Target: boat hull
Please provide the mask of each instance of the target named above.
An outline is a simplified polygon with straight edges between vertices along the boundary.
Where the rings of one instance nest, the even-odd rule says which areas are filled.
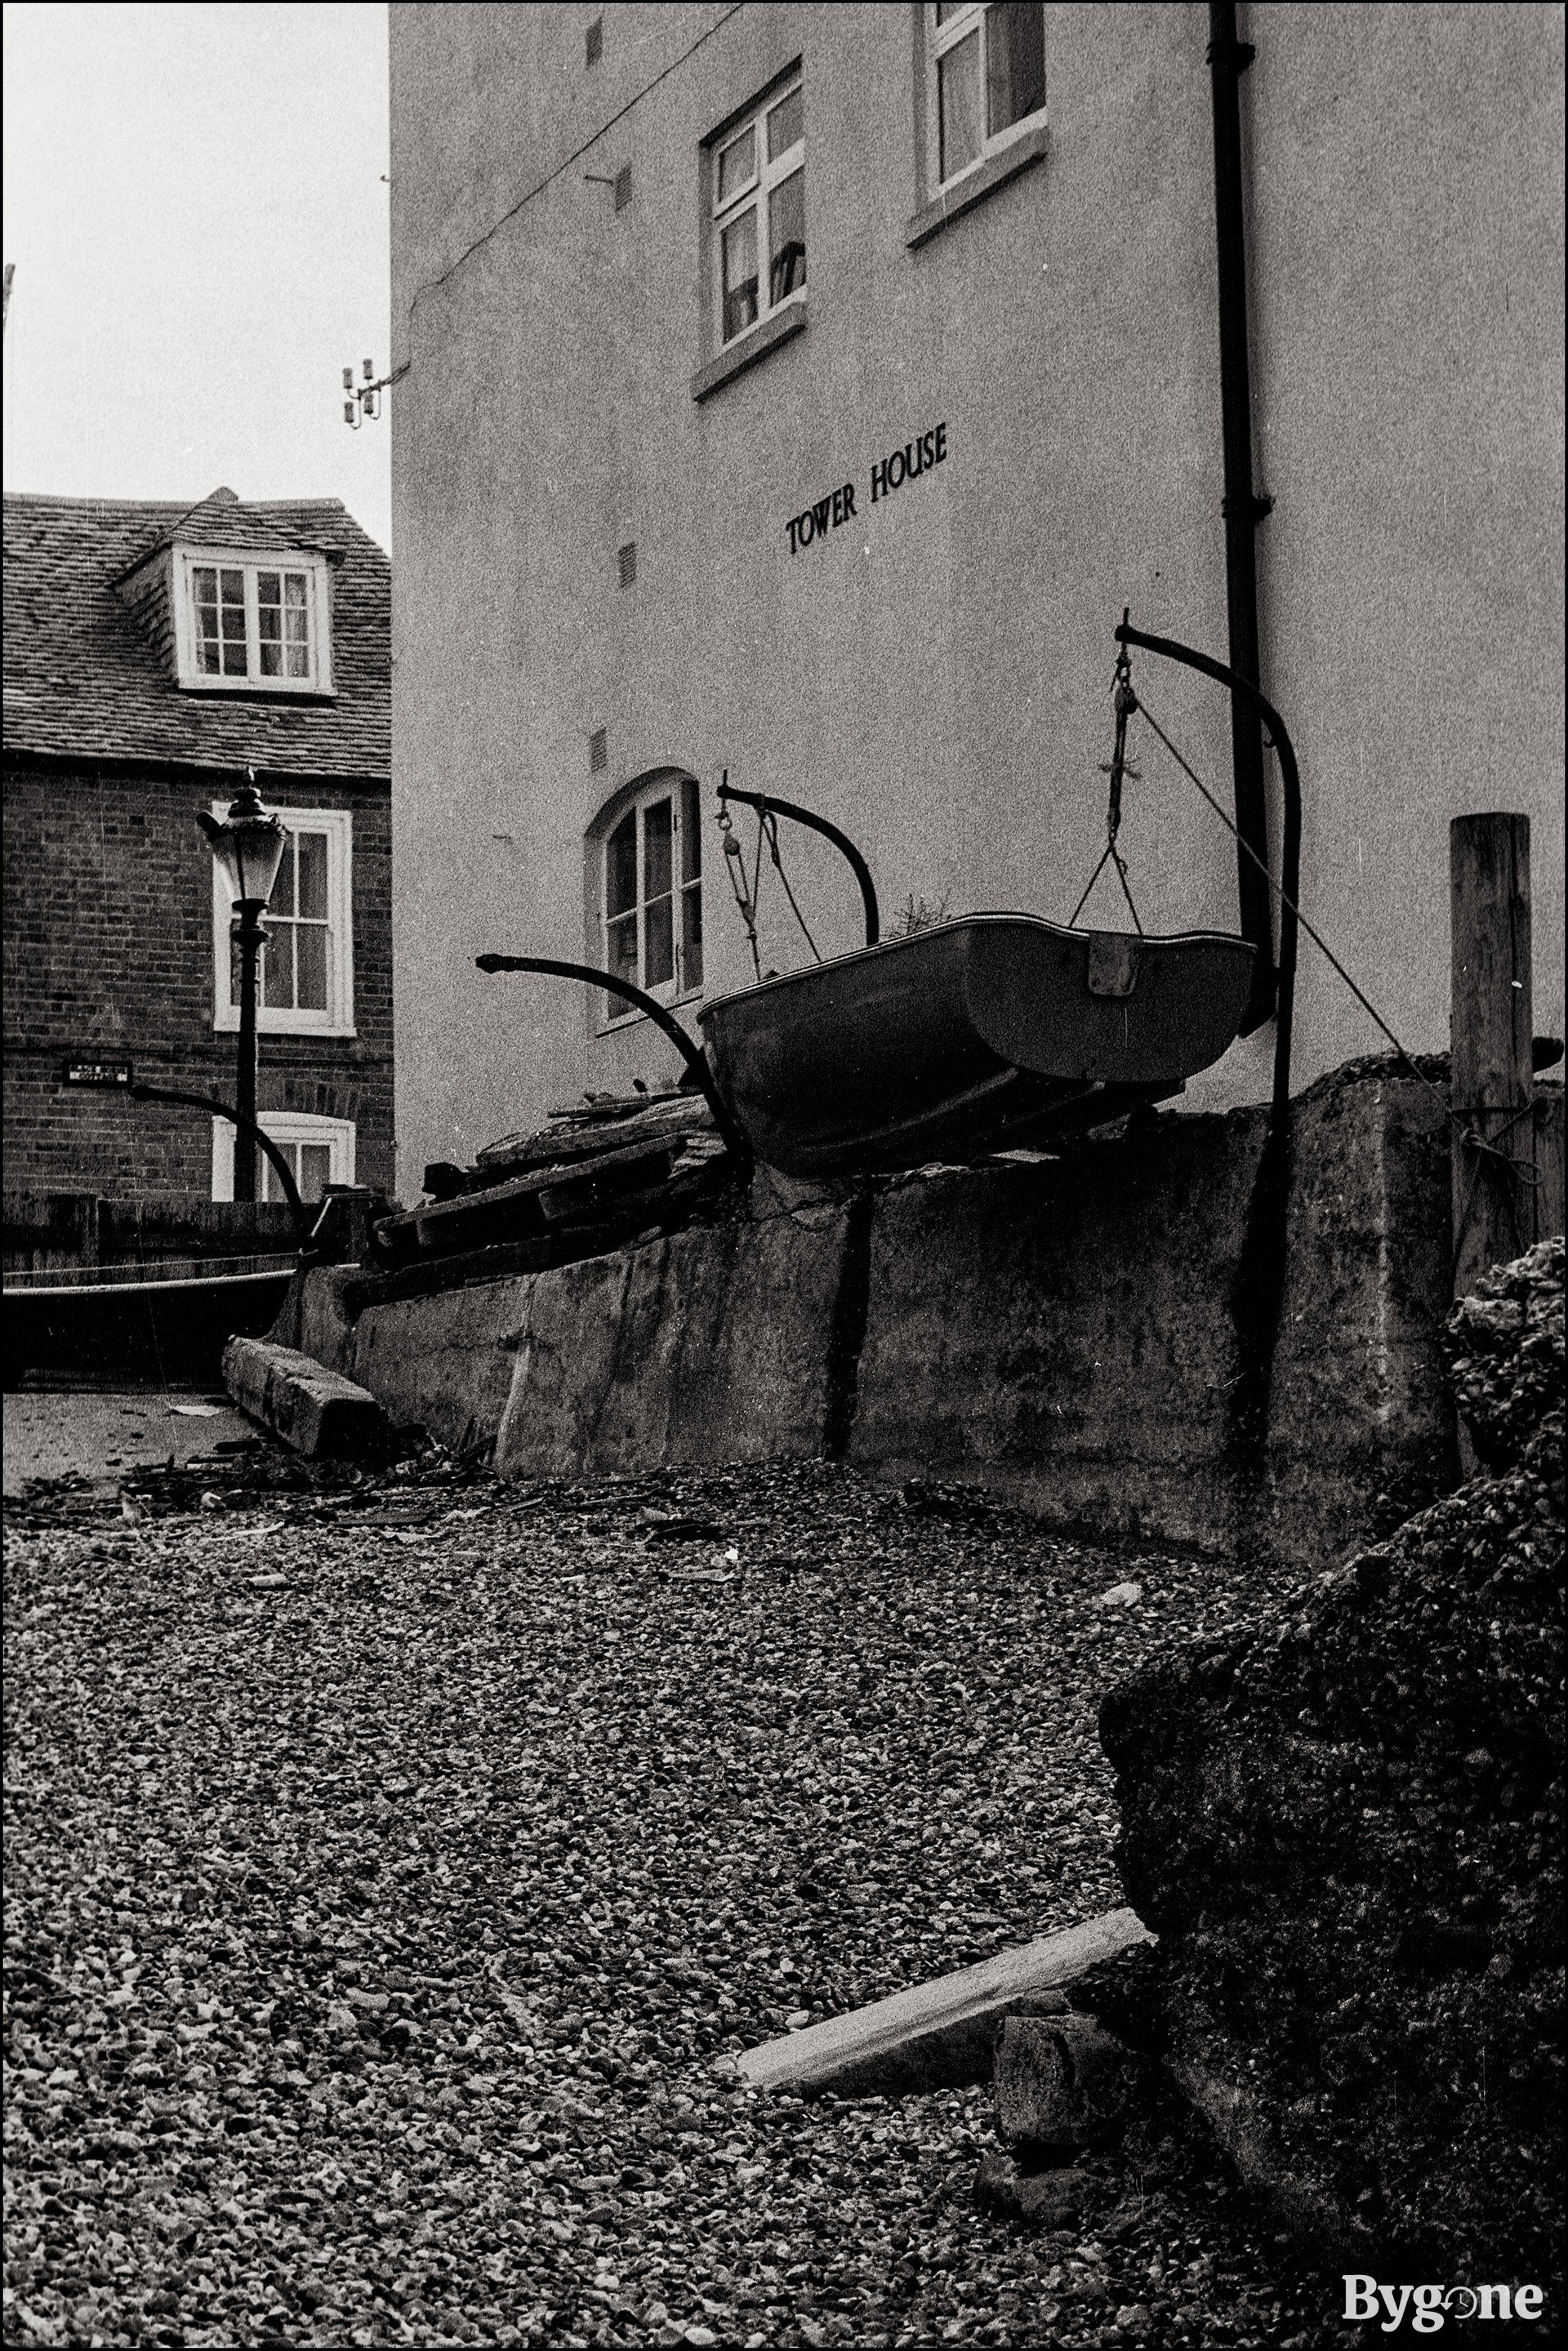
[[[1253,947],[1218,933],[1157,938],[1070,930],[1028,915],[981,914],[942,925],[796,972],[716,1001],[697,1015],[717,1086],[762,1161],[793,1176],[894,1170],[941,1158],[956,1161],[1071,1127],[1101,1123],[1138,1104],[1166,1099],[1221,1056],[1238,1032],[1250,986]]]
[[[287,1266],[274,1270],[205,1278],[16,1288],[5,1293],[7,1335],[5,1384],[7,1393],[37,1384],[156,1385],[178,1382],[219,1383],[224,1347],[234,1333],[258,1336],[269,1329],[287,1298],[293,1268]]]

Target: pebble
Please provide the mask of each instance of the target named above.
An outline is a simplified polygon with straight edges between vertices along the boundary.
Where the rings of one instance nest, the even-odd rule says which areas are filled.
[[[625,2341],[910,2343],[1098,2341],[1105,2306],[1074,2302],[1049,2323],[1033,2237],[962,2210],[992,2128],[988,2093],[956,2089],[906,2102],[760,2096],[734,2074],[736,2051],[1113,1907],[1114,1816],[1095,1726],[1100,1694],[1155,1637],[1124,1611],[1071,1660],[1059,1650],[1065,1605],[1092,1600],[1112,1562],[973,1494],[921,1488],[917,1507],[825,1465],[780,1465],[507,1489],[436,1465],[405,1479],[309,1481],[246,1456],[206,1514],[194,1479],[137,1486],[138,1525],[68,1494],[8,1510],[12,1733],[8,1921],[15,1976],[12,2233],[29,2266],[16,2325],[37,2341],[369,2344]],[[1151,2255],[1217,2262],[1196,2299],[1260,2346],[1279,2282],[1217,2198],[1211,2152],[1197,2147],[1093,2273],[1115,2309],[1148,2302],[1158,2334],[1176,2304],[1142,2291]],[[723,1532],[737,1556],[723,1590],[674,1581],[642,1545],[647,1508]],[[1161,1625],[1187,1631],[1246,1600],[1245,1570],[1160,1557]],[[1086,2169],[1088,2222],[1123,2205],[1129,2181],[1111,2160]],[[287,1601],[250,1589],[250,1529],[266,1522]]]

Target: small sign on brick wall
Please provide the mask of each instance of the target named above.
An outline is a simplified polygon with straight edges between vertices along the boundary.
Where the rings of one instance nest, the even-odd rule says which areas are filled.
[[[128,1061],[68,1061],[62,1069],[62,1082],[68,1086],[110,1089],[127,1089],[133,1083],[133,1064]]]

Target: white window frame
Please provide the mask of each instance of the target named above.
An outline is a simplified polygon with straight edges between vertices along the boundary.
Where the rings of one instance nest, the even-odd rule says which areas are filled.
[[[706,978],[706,936],[704,890],[707,876],[700,862],[701,823],[700,792],[694,794],[699,845],[699,868],[694,883],[682,880],[682,835],[684,788],[696,780],[674,769],[612,801],[597,820],[590,837],[591,897],[595,922],[591,959],[607,972],[611,969],[609,923],[611,842],[630,813],[636,815],[638,954],[635,984],[661,1004],[686,1003],[702,997],[705,978],[688,984],[684,967],[682,901],[688,890],[695,889],[700,917],[704,919],[703,946]],[[674,978],[650,986],[646,978],[646,921],[645,815],[648,809],[666,799],[671,803],[672,913]],[[600,1034],[645,1018],[635,1006],[618,1002],[606,995],[601,1005]]]
[[[1047,102],[995,135],[984,131],[979,152],[967,164],[944,180],[942,172],[939,59],[978,29],[980,101],[983,110],[987,107],[988,85],[987,46],[992,0],[970,0],[956,8],[948,20],[938,25],[936,0],[922,0],[926,55],[925,91],[926,152],[931,193],[945,193],[962,185],[969,176],[1046,120]]]
[[[745,112],[707,142],[708,208],[713,293],[714,346],[716,354],[732,350],[767,321],[805,303],[807,286],[794,287],[776,303],[771,300],[770,209],[774,190],[798,172],[802,174],[802,203],[804,206],[805,133],[774,162],[767,158],[767,117],[791,96],[803,90],[803,75],[799,66],[779,79]],[[724,332],[723,232],[753,205],[757,213],[758,262],[758,316],[727,340]],[[755,135],[756,167],[751,177],[720,204],[718,189],[720,159],[749,129]]]
[[[178,681],[183,690],[317,696],[332,693],[330,565],[325,557],[306,551],[259,555],[253,549],[178,547],[173,549],[175,632]],[[193,577],[196,568],[240,570],[245,576],[247,667],[244,676],[214,674],[198,670]],[[310,670],[303,680],[261,674],[257,575],[264,570],[302,573],[306,576]]]
[[[269,1006],[258,1001],[256,1017],[258,1033],[351,1037],[355,1036],[352,918],[352,813],[349,810],[277,806],[274,810],[291,830],[325,832],[328,841],[328,1005],[323,1010]],[[231,994],[231,931],[235,914],[227,884],[212,860],[212,890],[214,987],[214,1029],[219,1033],[238,1031],[239,1008]],[[214,801],[211,813],[221,819],[226,814],[226,802]]]
[[[287,1111],[266,1111],[257,1113],[257,1123],[271,1140],[284,1147],[301,1144],[326,1144],[330,1154],[328,1182],[352,1185],[355,1181],[356,1132],[354,1121]],[[229,1120],[213,1118],[212,1197],[214,1202],[234,1201],[236,1129]],[[275,1178],[276,1173],[257,1150],[258,1197],[262,1196],[263,1167]]]

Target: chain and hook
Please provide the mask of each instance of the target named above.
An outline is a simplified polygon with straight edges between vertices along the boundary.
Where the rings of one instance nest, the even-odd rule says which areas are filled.
[[[1126,756],[1127,723],[1140,706],[1131,682],[1129,653],[1125,645],[1120,646],[1113,674],[1113,705],[1116,721],[1112,761],[1100,764],[1099,772],[1109,776],[1106,845],[1070,919],[1069,928],[1075,925],[1107,861],[1113,864],[1138,936],[1145,935],[1131,889],[1127,865],[1118,848],[1124,780],[1141,781],[1140,770]]]
[[[758,832],[752,875],[747,883],[743,846],[736,834],[727,796],[728,791],[727,768],[723,771],[717,822],[723,840],[727,873],[746,931],[747,945],[757,980],[763,979],[757,923],[764,842],[789,905],[814,958],[821,963],[822,956],[798,903],[783,862],[779,841],[778,815],[765,799],[751,796],[757,810]]]
[[[716,821],[722,836],[726,867],[733,894],[746,931],[747,945],[757,980],[760,983],[761,972],[756,912],[756,886],[748,886],[745,868],[745,852],[735,831],[727,802],[721,798]],[[759,830],[758,868],[758,879],[760,868],[760,833]],[[723,780],[727,786],[727,768]]]

